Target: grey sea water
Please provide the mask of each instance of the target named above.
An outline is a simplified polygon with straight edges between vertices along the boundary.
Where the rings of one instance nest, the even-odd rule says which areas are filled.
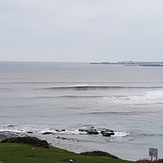
[[[77,129],[88,126],[93,126],[96,128],[109,128],[116,132],[115,136],[108,138],[93,136],[89,137],[87,144],[95,149],[104,150],[125,159],[136,160],[143,158],[148,158],[148,151],[149,147],[154,147],[159,149],[159,157],[163,158],[163,82],[163,67],[149,67],[133,66],[107,65],[83,63],[56,63],[22,62],[0,62],[0,130],[25,131],[31,130],[42,131],[53,129],[64,129],[70,133],[77,133]]]

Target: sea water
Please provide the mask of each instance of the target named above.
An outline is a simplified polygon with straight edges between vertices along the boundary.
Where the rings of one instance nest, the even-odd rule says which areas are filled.
[[[163,158],[163,97],[163,67],[151,67],[129,66],[102,64],[76,63],[54,63],[32,62],[0,62],[0,131],[8,130],[18,132],[31,130],[40,132],[47,131],[51,129],[65,129],[68,134],[78,134],[78,129],[84,127],[92,126],[96,128],[108,128],[115,131],[115,135],[110,137],[94,136],[87,137],[87,144],[95,149],[102,150],[116,155],[124,159],[137,160],[141,158],[148,158],[148,151],[149,147],[159,148],[159,157]]]

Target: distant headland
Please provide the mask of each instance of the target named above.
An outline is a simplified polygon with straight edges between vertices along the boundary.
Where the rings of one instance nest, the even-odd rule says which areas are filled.
[[[163,62],[148,62],[134,61],[120,61],[118,62],[92,62],[89,64],[106,64],[115,65],[119,65],[134,66],[163,66]]]

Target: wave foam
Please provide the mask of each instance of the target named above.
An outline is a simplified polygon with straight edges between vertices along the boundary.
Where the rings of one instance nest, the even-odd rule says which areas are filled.
[[[114,103],[131,104],[155,104],[159,103],[159,104],[163,103],[162,100],[163,102],[163,90],[157,90],[153,91],[149,91],[143,94],[137,95],[120,95],[122,96],[117,95],[106,97],[104,98],[110,102]]]
[[[19,126],[11,125],[8,125],[4,126],[0,126],[0,132],[12,132],[24,134],[30,132],[39,134],[48,133],[60,134],[71,135],[87,135],[87,132],[79,131],[79,129],[54,129],[50,128],[47,126],[42,127],[36,126],[32,125],[34,126],[26,125]],[[110,136],[113,137],[124,137],[130,134],[126,132],[122,132],[114,131],[114,133],[115,135]],[[101,130],[99,129],[96,130],[99,132],[100,135]],[[84,129],[86,129],[85,127]]]
[[[127,132],[115,132],[113,133],[116,134],[111,137],[124,137],[129,135],[129,133]]]

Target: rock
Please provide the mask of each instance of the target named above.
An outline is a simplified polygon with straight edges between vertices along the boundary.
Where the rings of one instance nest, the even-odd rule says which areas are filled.
[[[67,140],[67,138],[58,136],[57,138],[56,136],[56,139]]]
[[[77,130],[81,132],[86,132],[88,134],[99,134],[99,132],[97,131],[98,130],[93,127],[88,127],[90,128],[82,128]]]
[[[7,127],[15,127],[15,125],[11,124],[12,125],[7,125]]]
[[[65,129],[59,130],[57,129],[54,131],[58,132],[62,132],[67,131]]]
[[[27,131],[27,133],[32,134],[34,132],[30,131]]]
[[[100,133],[96,130],[97,129],[91,128],[86,130],[87,134],[95,134],[96,135]]]
[[[102,129],[101,134],[104,136],[111,137],[109,136],[114,135],[114,131],[109,129]]]
[[[82,132],[86,132],[90,129],[78,129],[78,131]]]
[[[53,134],[53,132],[43,132],[45,133],[41,133],[44,135]]]

